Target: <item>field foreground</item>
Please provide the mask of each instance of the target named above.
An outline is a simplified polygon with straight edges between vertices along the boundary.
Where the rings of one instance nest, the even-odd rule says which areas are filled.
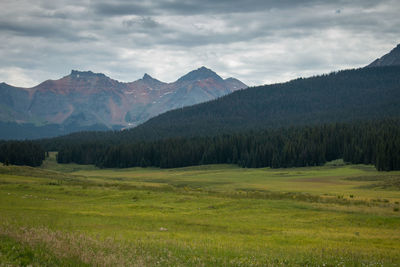
[[[213,165],[175,169],[134,168],[130,169],[98,169],[94,167],[71,164],[61,165],[56,163],[52,153],[41,168],[0,166],[0,266],[20,265],[47,266],[61,265],[74,266],[80,265],[151,266],[155,265],[182,266],[274,266],[278,265],[323,266],[400,266],[400,172],[378,173],[372,166],[352,165],[283,169],[244,169],[229,165]]]

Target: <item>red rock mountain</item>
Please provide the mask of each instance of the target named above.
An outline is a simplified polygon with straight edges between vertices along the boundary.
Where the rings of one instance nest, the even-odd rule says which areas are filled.
[[[72,125],[82,127],[94,125],[104,125],[109,129],[135,126],[154,116],[169,110],[208,101],[248,86],[233,78],[223,79],[210,69],[202,67],[189,73],[172,83],[164,83],[145,74],[143,78],[133,82],[123,83],[112,79],[102,74],[89,71],[73,71],[68,75],[58,80],[48,80],[32,88],[22,88],[14,87],[4,83],[0,84],[0,122],[32,123],[36,125],[57,124],[66,127]]]

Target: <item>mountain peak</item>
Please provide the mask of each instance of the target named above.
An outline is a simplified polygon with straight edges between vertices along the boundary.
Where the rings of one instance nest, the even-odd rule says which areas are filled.
[[[206,66],[202,66],[196,70],[199,71],[209,71],[214,72],[212,70],[205,67]]]
[[[368,67],[374,67],[389,66],[400,65],[400,44],[398,44],[398,45],[387,54],[386,54],[380,58],[377,59],[367,66]]]
[[[161,85],[164,84],[164,83],[150,76],[149,74],[145,73],[142,79],[140,80],[142,81],[149,86],[154,86],[156,87]]]
[[[70,76],[73,78],[82,78],[86,77],[86,78],[95,76],[100,77],[105,77],[107,76],[101,73],[95,73],[91,71],[85,71],[71,70],[71,72]]]
[[[150,74],[145,73],[142,79],[145,80],[154,80],[154,78],[149,75]]]
[[[177,80],[180,81],[190,81],[201,80],[205,79],[212,78],[216,80],[222,80],[222,78],[213,71],[203,66],[195,70],[194,70],[188,73],[182,77]]]

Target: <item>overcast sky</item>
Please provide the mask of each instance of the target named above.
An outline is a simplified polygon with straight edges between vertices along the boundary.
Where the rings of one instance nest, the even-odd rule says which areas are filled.
[[[235,77],[250,85],[258,85],[314,75],[347,68],[361,67],[388,52],[400,42],[400,0],[356,0],[346,1],[298,0],[294,1],[284,0],[165,0],[144,0],[140,1],[118,0],[0,0],[0,80],[16,86],[31,87],[47,79],[57,79],[69,74],[71,69],[101,72],[115,79],[126,82],[140,79],[145,72],[162,81],[171,82],[190,71],[202,66],[210,68],[224,78]]]

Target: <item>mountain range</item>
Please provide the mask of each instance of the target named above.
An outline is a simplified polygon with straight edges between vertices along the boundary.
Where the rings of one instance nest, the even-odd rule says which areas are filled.
[[[109,144],[130,143],[137,141],[182,137],[209,136],[270,129],[285,128],[293,126],[308,126],[332,123],[353,122],[379,120],[389,118],[398,118],[400,113],[400,65],[396,65],[397,51],[398,47],[383,57],[385,62],[379,66],[368,66],[362,68],[338,71],[328,74],[305,78],[299,78],[288,82],[247,88],[208,102],[169,111],[159,115],[132,129],[120,132],[90,133],[78,133],[57,139],[66,141],[69,145],[96,141]],[[57,145],[58,141],[50,141],[51,145]],[[58,146],[48,146],[57,150]]]
[[[25,89],[2,84],[0,88],[2,112],[2,119],[11,117],[16,121],[38,121],[45,124],[46,135],[60,135],[59,129],[63,127],[69,131],[119,128],[141,124],[134,128],[121,132],[97,133],[96,137],[114,142],[122,140],[144,140],[183,136],[212,135],[242,131],[324,123],[367,120],[396,117],[400,114],[400,53],[399,45],[390,52],[363,68],[339,71],[328,74],[307,78],[299,78],[289,82],[253,87],[242,90],[236,90],[245,87],[243,83],[232,78],[224,80],[214,72],[204,67],[187,74],[173,83],[163,83],[145,74],[143,78],[131,83],[120,83],[101,74],[73,71],[68,76],[56,81],[47,81],[33,88]],[[12,121],[11,126],[3,127],[1,132],[6,135],[16,137],[22,132]],[[89,132],[86,137],[82,134],[72,135],[70,139],[92,140],[95,135]],[[33,134],[37,127],[28,132]],[[12,129],[9,133],[3,129]],[[204,101],[205,103],[189,106]]]
[[[80,71],[72,70],[70,74],[58,80],[48,80],[32,88],[15,87],[4,83],[0,83],[0,138],[36,138],[49,137],[76,131],[117,129],[133,127],[165,111],[208,101],[247,87],[244,83],[234,78],[223,79],[213,71],[205,67],[190,72],[172,83],[164,83],[146,74],[140,79],[133,82],[124,83],[110,78],[103,74],[89,71]]]

